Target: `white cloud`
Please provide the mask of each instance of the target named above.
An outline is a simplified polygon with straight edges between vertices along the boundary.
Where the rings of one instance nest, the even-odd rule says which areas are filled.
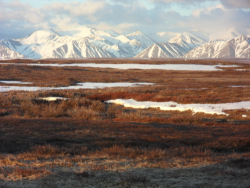
[[[0,8],[0,38],[8,38],[19,28],[19,32],[12,38],[18,37],[26,32],[25,36],[36,29],[45,29],[51,27],[62,30],[71,27],[76,27],[80,25],[84,25],[103,30],[112,29],[120,33],[128,33],[139,30],[145,33],[160,33],[166,40],[174,33],[197,29],[204,30],[208,32],[218,32],[232,26],[239,27],[250,28],[250,21],[249,23],[250,12],[237,8],[232,8],[233,5],[240,7],[245,6],[248,1],[243,0],[236,3],[232,0],[221,0],[222,3],[215,6],[207,7],[194,10],[191,15],[185,16],[181,15],[177,10],[166,9],[166,6],[160,6],[164,3],[179,3],[183,5],[208,2],[219,2],[214,0],[164,0],[129,0],[128,4],[120,0],[86,0],[82,2],[76,2],[70,1],[67,3],[56,2],[58,3],[52,3],[40,8],[35,8],[28,4],[22,3],[19,1],[12,1],[7,3],[0,0],[1,5]],[[150,2],[155,5],[149,8],[144,2]]]
[[[202,15],[200,14],[204,14],[209,15],[212,14],[210,13],[217,10],[220,11],[224,11],[226,10],[223,5],[219,4],[213,7],[210,7],[201,9],[197,9],[192,12],[192,15],[198,17]]]
[[[91,27],[101,30],[109,30],[111,29],[121,34],[128,33],[132,32],[137,25],[138,24],[130,23],[123,23],[116,25],[111,25],[107,23],[102,22],[102,23],[88,25]]]
[[[211,39],[215,39],[219,37],[227,30],[232,27],[238,28],[239,29],[246,28],[250,28],[250,24],[249,20],[250,16],[250,12],[248,11],[244,11],[240,9],[228,9],[221,4],[218,5],[214,7],[210,7],[193,11],[192,17],[189,21],[189,23],[203,29],[207,32],[211,34]]]
[[[49,11],[51,11],[58,14],[68,14],[76,16],[86,16],[95,14],[96,12],[104,9],[106,3],[103,1],[88,1],[81,3],[77,2],[67,3],[68,4],[59,2],[55,3],[45,6],[45,9]]]
[[[53,25],[55,30],[64,31],[62,30],[67,30],[69,28],[75,28],[81,26],[69,17],[65,16],[56,16],[56,17],[51,19],[50,21],[52,25]]]

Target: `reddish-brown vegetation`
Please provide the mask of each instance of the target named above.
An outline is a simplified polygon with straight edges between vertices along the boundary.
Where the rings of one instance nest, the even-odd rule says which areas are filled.
[[[39,91],[35,92],[15,91],[0,93],[0,186],[6,187],[5,182],[14,180],[29,179],[29,180],[43,177],[74,178],[69,180],[70,184],[80,182],[80,186],[92,187],[85,184],[95,178],[97,183],[108,178],[100,178],[100,172],[107,173],[118,171],[112,180],[116,187],[131,186],[135,184],[139,187],[160,187],[160,183],[151,180],[147,174],[134,173],[120,174],[129,169],[154,170],[165,169],[173,167],[192,167],[206,164],[211,166],[203,167],[200,172],[207,173],[212,177],[236,177],[242,182],[249,181],[250,136],[250,111],[244,109],[234,110],[228,110],[229,116],[217,115],[209,115],[202,113],[194,114],[190,111],[181,112],[177,111],[162,111],[158,109],[133,109],[105,103],[106,100],[119,98],[126,99],[132,98],[141,101],[174,101],[180,103],[220,103],[246,101],[250,100],[250,87],[230,87],[228,86],[250,85],[249,65],[241,65],[248,70],[239,72],[231,68],[224,68],[225,71],[213,72],[173,71],[151,70],[125,70],[90,68],[68,67],[61,68],[55,67],[35,67],[5,64],[0,66],[0,80],[18,80],[28,82],[33,82],[32,86],[66,86],[73,85],[79,82],[145,82],[156,83],[156,85],[130,88],[120,87],[116,88],[52,91]],[[154,61],[134,60],[103,60],[88,60],[88,62],[103,63],[166,63],[161,60]],[[189,63],[216,64],[220,62],[212,61],[191,60],[186,62],[169,60],[167,63]],[[39,187],[58,187],[54,181],[46,179]],[[67,100],[46,101],[39,98],[50,96],[63,97]],[[54,60],[41,60],[40,63],[68,63],[68,61]],[[175,179],[181,177],[180,171],[164,175]],[[14,60],[7,62],[24,63],[34,62],[29,60]],[[100,187],[109,187],[110,184],[98,185]],[[60,169],[69,170],[68,174]],[[223,64],[232,64],[232,62],[223,62]],[[219,164],[216,168],[210,164]],[[79,63],[80,61],[70,61]]]
[[[92,121],[80,120],[60,119],[56,120],[50,119],[21,119],[1,118],[0,130],[5,130],[2,132],[0,152],[5,153],[19,154],[19,157],[23,159],[32,159],[51,158],[62,155],[97,155],[95,156],[107,155],[117,158],[138,158],[152,160],[166,160],[171,158],[178,157],[189,159],[196,158],[209,158],[213,160],[217,158],[223,158],[227,155],[231,155],[231,153],[248,153],[250,150],[250,127],[247,125],[238,125],[222,124],[215,126],[183,125],[175,125],[167,124],[163,125],[153,124],[126,123],[107,121]]]

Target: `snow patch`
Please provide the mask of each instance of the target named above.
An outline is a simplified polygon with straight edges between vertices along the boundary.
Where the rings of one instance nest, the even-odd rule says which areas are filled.
[[[40,100],[51,101],[62,100],[66,100],[70,98],[58,97],[39,97],[41,98],[36,98],[36,100]]]
[[[9,84],[32,84],[32,82],[28,82],[16,81],[10,81],[0,80],[0,83]]]
[[[55,90],[80,89],[100,89],[104,88],[121,87],[135,87],[143,85],[153,85],[153,83],[122,83],[124,82],[116,83],[108,83],[90,82],[87,82],[83,83],[78,83],[78,84],[74,86],[62,87],[47,87],[25,86],[0,86],[0,92],[17,91],[30,91],[49,90]]]
[[[210,104],[179,104],[175,102],[169,101],[171,102],[161,102],[141,101],[137,101],[133,99],[126,99],[128,100],[122,99],[117,99],[115,100],[109,100],[105,102],[110,103],[114,103],[119,105],[123,105],[124,107],[128,107],[141,109],[154,108],[158,108],[162,110],[171,111],[185,111],[190,110],[194,113],[202,112],[208,114],[229,115],[223,111],[227,110],[246,109],[250,109],[250,101],[237,102],[233,103]]]
[[[26,64],[18,63],[18,65],[35,66],[42,66],[61,67],[82,67],[99,68],[103,68],[122,69],[133,69],[150,70],[155,69],[164,70],[168,70],[187,71],[221,71],[223,67],[240,67],[237,65],[208,65],[188,64],[104,64],[88,63],[80,64],[76,63],[70,64]],[[7,63],[10,64],[15,65],[15,63]],[[0,63],[1,64],[5,64],[6,66],[6,63]]]

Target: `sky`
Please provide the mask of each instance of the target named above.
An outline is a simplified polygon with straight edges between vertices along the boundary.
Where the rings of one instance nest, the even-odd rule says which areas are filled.
[[[131,33],[139,30],[148,35],[153,35],[157,33],[163,36],[169,37],[173,36],[177,33],[194,30],[201,30],[211,35],[216,36],[222,34],[232,27],[239,29],[250,29],[250,0],[60,0],[0,0],[0,39],[11,39],[24,37],[37,30],[44,29],[52,29],[56,31],[60,31],[84,25],[85,26],[101,30],[105,30],[112,29],[117,32],[123,34]]]

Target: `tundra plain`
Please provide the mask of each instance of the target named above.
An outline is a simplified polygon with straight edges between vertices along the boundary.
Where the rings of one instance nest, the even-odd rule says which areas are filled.
[[[158,60],[106,59],[88,59],[84,60],[13,60],[0,62],[0,87],[19,86],[25,87],[62,88],[76,85],[80,83],[150,83],[127,87],[123,86],[115,87],[103,87],[88,89],[44,89],[33,91],[0,91],[0,187],[6,188],[53,187],[224,187],[250,187],[250,110],[242,108],[232,110],[227,109],[224,114],[217,114],[195,113],[191,110],[182,111],[164,110],[157,108],[131,108],[105,102],[109,100],[122,99],[133,99],[137,101],[167,102],[171,101],[180,104],[212,104],[235,103],[250,100],[250,61],[228,60],[184,60],[162,59]],[[206,65],[216,65],[220,67],[219,71],[140,69],[119,69],[91,67],[57,66],[27,66],[31,63],[36,64],[69,64],[73,63],[120,64],[147,64]]]

